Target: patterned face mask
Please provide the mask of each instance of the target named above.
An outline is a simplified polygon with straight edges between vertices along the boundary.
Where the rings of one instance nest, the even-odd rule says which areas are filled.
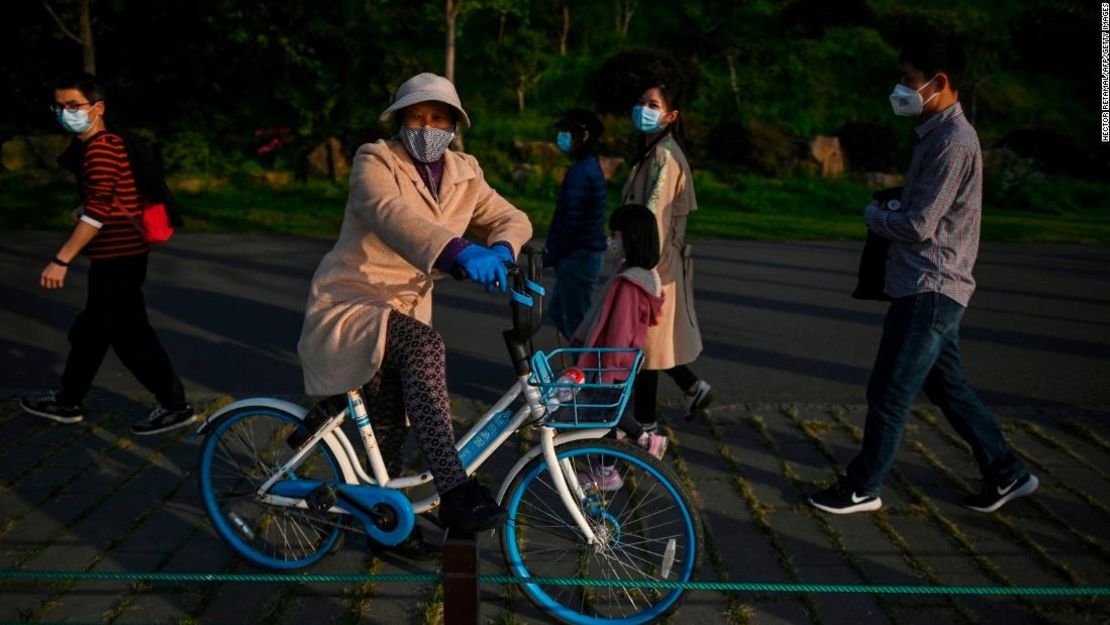
[[[423,163],[429,163],[436,162],[442,157],[455,136],[454,128],[449,130],[427,127],[403,127],[399,130],[399,137],[405,148],[414,159]]]

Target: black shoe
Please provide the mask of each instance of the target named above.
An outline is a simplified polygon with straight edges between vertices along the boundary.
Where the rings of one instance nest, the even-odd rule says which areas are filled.
[[[294,450],[298,450],[330,419],[348,406],[346,394],[328,396],[315,404],[309,411],[302,423],[286,439],[287,444]]]
[[[978,494],[966,497],[963,501],[963,505],[973,510],[986,513],[992,512],[1000,508],[1010,500],[1031,494],[1036,490],[1039,484],[1038,478],[1034,475],[1028,473],[1022,477],[1013,480],[1007,484],[999,484],[988,481],[984,483],[982,491]]]
[[[470,534],[492,529],[503,519],[504,513],[486,488],[472,478],[467,481],[449,490],[441,495],[441,503],[439,511],[439,518],[448,529],[463,533]]]
[[[839,481],[835,484],[808,497],[808,501],[811,505],[825,512],[836,514],[849,514],[858,512],[873,511],[881,508],[882,502],[878,496],[872,495],[859,495],[847,484],[843,481]]]
[[[51,391],[43,395],[33,397],[29,396],[21,398],[20,403],[22,409],[30,414],[62,423],[69,424],[77,423],[83,421],[83,409],[79,404],[75,406],[67,406],[58,401],[56,392]]]
[[[135,435],[151,435],[169,431],[186,426],[196,421],[196,416],[192,407],[188,403],[177,409],[166,409],[159,403],[151,412],[145,421],[132,425],[130,432]]]
[[[385,545],[368,536],[366,541],[375,554],[387,555],[392,554],[409,560],[420,561],[436,560],[442,558],[442,546],[425,540],[422,527],[416,526],[410,536],[398,545],[392,546]]]

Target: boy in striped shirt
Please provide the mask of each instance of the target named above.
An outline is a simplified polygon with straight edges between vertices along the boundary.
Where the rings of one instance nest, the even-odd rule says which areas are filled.
[[[159,402],[144,421],[131,426],[133,435],[154,434],[185,426],[196,418],[184,395],[183,386],[148,319],[142,290],[150,248],[141,232],[143,202],[123,139],[105,129],[105,88],[92,74],[77,72],[61,76],[55,81],[53,110],[64,129],[76,138],[60,161],[74,164],[83,203],[73,232],[43,270],[39,284],[49,290],[63,287],[70,263],[81,253],[89,258],[87,303],[69,330],[71,347],[58,391],[21,399],[21,407],[31,414],[61,423],[78,423],[84,418],[82,403],[110,346],[124,364]]]

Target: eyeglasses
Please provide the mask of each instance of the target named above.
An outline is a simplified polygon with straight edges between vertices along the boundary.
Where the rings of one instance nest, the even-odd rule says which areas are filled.
[[[96,104],[96,102],[68,102],[63,104],[53,103],[49,105],[49,108],[52,112],[57,113],[63,111],[63,110],[71,112],[79,110],[85,106],[91,106]]]

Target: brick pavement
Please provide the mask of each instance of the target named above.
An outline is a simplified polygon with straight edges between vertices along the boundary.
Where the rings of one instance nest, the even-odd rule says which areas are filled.
[[[862,407],[831,404],[717,406],[709,423],[671,422],[672,449],[667,457],[690,487],[703,512],[708,541],[700,579],[782,583],[1110,586],[1110,413],[1106,410],[1066,407],[998,408],[1011,443],[1042,480],[1039,492],[988,516],[959,507],[960,497],[978,487],[974,462],[938,413],[923,406],[912,417],[879,513],[843,517],[815,514],[803,501],[811,483],[832,479],[857,448],[864,414]],[[21,414],[14,394],[0,398],[0,569],[88,571],[246,572],[255,570],[237,560],[212,531],[202,513],[193,474],[198,443],[185,436],[132,438],[125,427],[143,411],[126,397],[99,392],[89,400],[92,417],[77,426],[55,425]],[[433,623],[443,610],[434,585],[150,584],[83,582],[33,583],[0,582],[0,620],[89,623]],[[1110,621],[1106,600],[1085,599],[747,594],[693,592],[670,621],[674,623],[1042,623],[1104,623]],[[426,572],[436,567],[373,557],[353,536],[311,573]],[[483,586],[482,623],[546,623],[546,618],[510,587]],[[505,572],[496,540],[482,540],[483,573]],[[505,446],[484,474],[492,477],[509,466],[512,445]],[[477,412],[474,402],[459,401],[462,419]]]

